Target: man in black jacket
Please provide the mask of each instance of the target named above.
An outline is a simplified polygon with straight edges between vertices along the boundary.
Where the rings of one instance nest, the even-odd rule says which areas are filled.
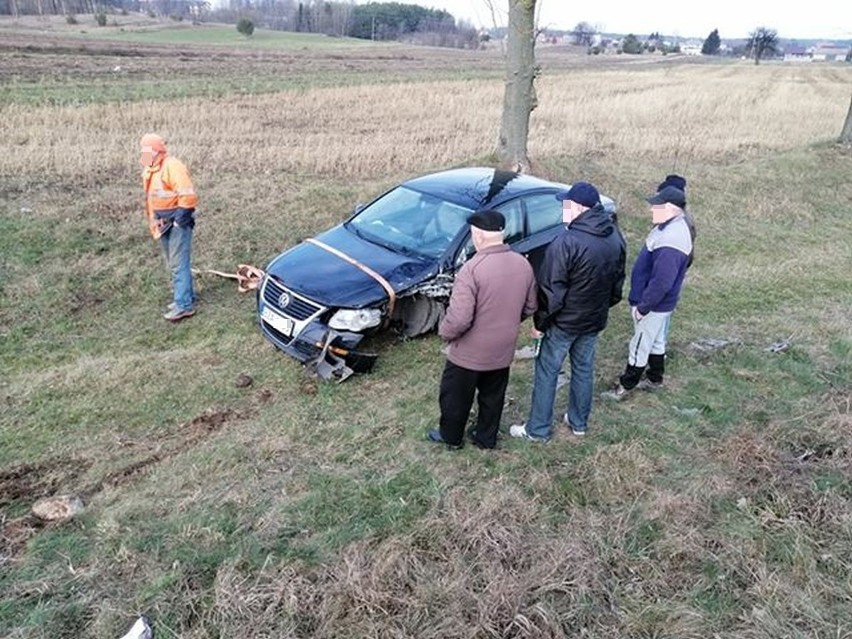
[[[585,434],[592,403],[595,348],[598,333],[605,328],[610,307],[621,301],[625,272],[626,244],[620,231],[601,203],[597,189],[589,183],[577,182],[568,191],[557,194],[557,199],[562,200],[565,229],[548,247],[538,279],[538,310],[534,316],[535,329],[541,332],[540,350],[535,363],[534,383],[529,416],[526,424],[511,426],[511,436],[542,442],[550,440],[557,380],[566,356],[570,356],[571,371],[568,407],[563,420],[576,436]]]

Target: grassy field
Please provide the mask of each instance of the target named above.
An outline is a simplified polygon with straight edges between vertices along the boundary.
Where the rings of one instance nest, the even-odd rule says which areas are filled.
[[[0,32],[14,36],[29,35],[39,38],[48,35],[55,35],[67,38],[109,40],[119,43],[169,45],[174,47],[197,46],[223,46],[229,49],[261,49],[272,50],[309,48],[313,50],[364,48],[376,46],[373,42],[353,38],[268,30],[259,28],[249,37],[244,36],[236,31],[235,25],[208,23],[193,24],[189,21],[179,21],[163,18],[149,18],[139,14],[133,13],[128,15],[108,14],[107,25],[99,26],[92,14],[75,16],[77,24],[69,24],[64,16],[23,16],[16,20],[8,16],[0,16]],[[383,48],[392,48],[397,46],[391,43],[382,43]]]
[[[242,53],[152,56],[145,47],[61,51],[62,43],[28,51],[1,43],[4,132],[0,144],[0,637],[118,637],[140,612],[150,615],[159,637],[375,637],[852,638],[852,341],[850,260],[852,151],[833,144],[847,110],[852,69],[848,65],[638,64],[545,58],[529,142],[537,174],[562,180],[590,179],[618,202],[632,262],[650,223],[644,198],[669,171],[685,173],[699,230],[697,253],[672,330],[667,390],[618,405],[595,404],[588,436],[580,442],[563,433],[543,447],[503,438],[497,451],[448,452],[423,441],[438,417],[437,384],[443,363],[437,336],[401,342],[390,334],[374,344],[381,354],[375,372],[338,385],[318,384],[264,341],[255,325],[253,297],[237,294],[233,281],[202,275],[199,315],[174,327],[161,320],[168,287],[160,256],[143,225],[136,145],[142,132],[159,131],[191,169],[201,198],[195,266],[232,271],[239,262],[263,266],[279,251],[343,218],[352,207],[402,179],[446,166],[491,164],[503,93],[496,62],[479,53],[451,52],[454,76],[446,52],[415,49],[399,52],[272,52],[266,62]],[[616,308],[599,344],[596,381],[600,390],[611,384],[622,366],[631,326],[624,305]],[[36,498],[59,493],[80,494],[88,509],[67,523],[44,525],[28,513]],[[518,362],[513,369],[503,427],[526,417],[531,381],[530,362]],[[279,68],[303,79],[252,93],[234,88]],[[147,63],[126,74],[109,71],[142,50]],[[36,76],[49,85],[53,100],[27,97]],[[723,349],[701,350],[708,339],[727,340]],[[767,350],[778,339],[790,342],[784,353]],[[358,81],[336,83],[354,65]],[[222,90],[197,93],[207,83]]]

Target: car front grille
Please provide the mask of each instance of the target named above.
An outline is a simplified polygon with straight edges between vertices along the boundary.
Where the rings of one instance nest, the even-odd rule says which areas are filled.
[[[323,307],[317,305],[285,288],[268,276],[266,280],[263,291],[263,298],[266,303],[275,309],[297,320],[302,321],[306,320],[323,310]],[[285,305],[281,305],[281,296],[286,293],[289,298]]]
[[[277,330],[268,323],[263,321],[264,328],[273,336],[284,345],[289,345],[293,338],[285,335]]]

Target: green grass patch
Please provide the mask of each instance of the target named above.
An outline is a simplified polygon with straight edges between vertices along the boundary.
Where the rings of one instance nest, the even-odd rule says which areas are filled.
[[[182,45],[198,45],[224,47],[239,49],[270,49],[275,50],[306,49],[317,50],[354,49],[379,46],[384,48],[393,49],[396,45],[346,37],[334,37],[317,34],[276,31],[256,28],[252,35],[247,37],[237,32],[234,25],[212,25],[208,24],[192,25],[187,24],[162,28],[140,29],[108,26],[100,29],[91,28],[79,33],[69,32],[68,35],[90,39],[102,39],[124,43],[157,44],[169,46]]]

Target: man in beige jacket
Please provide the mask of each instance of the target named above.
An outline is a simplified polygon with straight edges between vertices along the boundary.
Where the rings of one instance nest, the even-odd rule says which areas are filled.
[[[451,448],[462,448],[466,425],[475,394],[478,402],[478,417],[476,427],[470,434],[471,442],[478,447],[490,449],[495,447],[509,376],[509,367],[513,359],[520,323],[535,312],[537,291],[532,268],[525,258],[503,243],[504,217],[499,211],[483,210],[468,217],[476,253],[460,270],[455,279],[448,309],[439,327],[439,335],[450,344],[440,386],[441,428],[428,432],[428,440],[446,444]]]

